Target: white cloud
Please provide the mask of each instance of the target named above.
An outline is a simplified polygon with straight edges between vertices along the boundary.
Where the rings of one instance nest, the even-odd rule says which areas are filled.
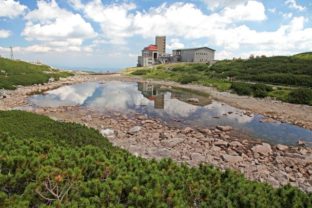
[[[22,34],[27,40],[32,41],[34,40],[44,42],[38,47],[35,48],[41,48],[43,52],[51,50],[55,47],[60,49],[54,49],[59,51],[63,49],[66,49],[70,51],[80,51],[80,48],[84,40],[94,38],[96,34],[92,27],[90,23],[86,22],[79,14],[75,14],[59,7],[55,0],[50,1],[52,2],[38,1],[37,4],[38,8],[28,13],[25,17],[25,19],[27,22]]]
[[[312,28],[305,28],[303,23],[307,20],[303,17],[294,17],[288,24],[282,25],[275,31],[269,32],[259,32],[250,29],[246,27],[241,28],[235,32],[236,31],[231,31],[231,36],[233,37],[230,42],[234,44],[232,41],[236,42],[240,47],[235,50],[241,49],[240,50],[248,49],[246,52],[237,51],[235,52],[234,48],[225,48],[226,50],[221,52],[224,54],[218,54],[217,57],[220,58],[231,58],[234,53],[236,57],[249,57],[250,54],[259,55],[287,55],[296,53],[302,51],[309,51],[312,47]],[[226,45],[230,43],[224,42],[223,45]]]
[[[289,19],[293,17],[293,14],[291,13],[281,13],[283,18],[285,19]]]
[[[277,9],[275,8],[272,8],[268,9],[268,11],[274,14],[275,12],[276,14]]]
[[[266,19],[264,4],[254,1],[250,1],[246,4],[237,6],[233,8],[226,8],[219,13],[213,13],[210,15],[206,15],[193,4],[187,3],[175,3],[171,5],[164,4],[157,8],[153,8],[146,12],[137,12],[135,16],[134,15],[133,25],[135,33],[142,35],[145,37],[152,37],[156,33],[160,35],[165,35],[177,37],[196,38],[208,37],[213,36],[215,31],[222,29],[229,28],[232,24],[244,21],[261,21]]]
[[[104,5],[102,4],[101,0],[94,0],[84,5],[78,0],[71,0],[72,4],[75,9],[82,10],[86,16],[95,22],[99,23],[102,31],[104,33],[106,40],[114,44],[125,44],[125,38],[126,38],[132,35],[131,30],[132,18],[134,17],[129,12],[136,8],[135,4],[131,3],[127,3]]]
[[[126,38],[136,35],[140,35],[144,37],[153,37],[156,35],[164,35],[177,37],[196,38],[207,37],[211,32],[215,28],[225,27],[233,23],[248,21],[261,21],[266,20],[265,9],[262,3],[255,1],[249,1],[246,3],[237,5],[231,8],[226,8],[219,13],[214,13],[210,15],[206,15],[192,3],[183,3],[179,2],[171,4],[170,5],[165,3],[158,7],[150,9],[146,11],[140,11],[132,12],[137,6],[131,3],[126,3],[105,5],[99,0],[94,0],[84,5],[80,0],[71,0],[73,7],[78,10],[82,10],[86,17],[87,17],[100,25],[103,35],[108,42],[115,44],[122,44],[126,43]]]
[[[303,6],[297,3],[296,0],[286,0],[285,3],[288,7],[289,5],[289,8],[295,9],[301,11],[305,10],[306,8]]]
[[[0,29],[0,38],[8,38],[11,34],[11,32],[7,30]]]
[[[184,48],[185,46],[178,38],[174,38],[172,39],[171,39],[169,44],[167,44],[166,48],[170,50]]]
[[[231,7],[248,2],[248,0],[204,0],[204,2],[209,6],[207,7],[211,10],[219,9],[217,8]]]
[[[224,18],[227,18],[233,21],[261,21],[266,19],[265,10],[265,8],[263,4],[259,2],[255,1],[249,1],[245,4],[237,5],[236,7],[232,8],[225,8],[223,14]]]
[[[25,5],[21,4],[17,1],[13,0],[0,0],[0,17],[16,18],[17,17],[24,14],[27,9],[27,8]]]

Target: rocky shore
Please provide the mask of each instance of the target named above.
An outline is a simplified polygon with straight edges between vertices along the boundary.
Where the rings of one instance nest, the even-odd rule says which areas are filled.
[[[79,107],[60,107],[58,108],[45,108],[29,109],[32,111],[59,120],[80,123],[97,129],[115,145],[125,149],[136,155],[148,158],[171,158],[178,162],[183,162],[193,166],[203,163],[214,165],[224,170],[230,168],[240,172],[250,179],[265,182],[277,187],[288,184],[298,187],[307,192],[312,192],[312,148],[302,145],[296,146],[272,145],[251,139],[244,135],[240,134],[228,126],[219,126],[208,129],[196,129],[188,127],[174,127],[164,122],[136,114],[130,115],[123,115],[119,113],[102,114]],[[250,114],[257,113],[265,115],[270,118],[262,122],[269,122],[276,120],[293,123],[312,130],[312,107],[282,103],[270,100],[242,97],[227,93],[218,92],[208,87],[193,85],[184,85],[183,87],[210,93],[213,98],[220,101],[245,110]],[[125,77],[115,73],[114,75],[79,75],[43,85],[37,85],[26,87],[21,87],[14,91],[4,91],[0,100],[0,110],[8,110],[25,105],[30,95],[53,89],[65,85],[90,81],[105,81],[109,80],[136,81],[140,79]],[[157,81],[151,81],[160,84],[181,87],[181,85],[176,83]]]
[[[312,148],[303,146],[272,145],[258,141],[239,135],[229,126],[219,126],[209,129],[194,129],[189,127],[183,128],[173,127],[158,120],[152,119],[142,115],[136,114],[126,116],[119,113],[102,114],[79,107],[60,107],[58,108],[48,108],[34,109],[33,111],[37,113],[49,116],[55,119],[70,122],[77,122],[97,129],[115,145],[127,150],[135,155],[147,158],[171,158],[178,162],[183,162],[193,166],[203,163],[211,164],[222,169],[233,169],[240,172],[250,179],[268,183],[275,187],[279,187],[288,184],[298,187],[307,192],[312,192]]]

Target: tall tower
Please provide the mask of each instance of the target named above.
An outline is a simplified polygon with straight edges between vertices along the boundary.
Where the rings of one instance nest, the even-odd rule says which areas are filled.
[[[159,55],[165,55],[166,53],[166,36],[156,36],[155,41],[158,49]]]
[[[10,46],[10,56],[12,60],[14,59],[13,48],[14,47]]]

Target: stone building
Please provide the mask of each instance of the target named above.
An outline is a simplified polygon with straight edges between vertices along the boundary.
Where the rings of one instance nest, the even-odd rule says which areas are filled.
[[[149,66],[154,65],[158,63],[158,59],[159,55],[158,49],[156,45],[150,45],[146,47],[142,50],[142,56],[139,56],[138,59],[138,66]]]
[[[159,54],[160,56],[164,56],[166,53],[166,36],[156,36],[155,41],[156,45],[158,49]]]
[[[155,44],[152,44],[146,47],[142,50],[142,55],[140,56],[138,56],[138,62],[137,66],[142,67],[149,66],[161,63],[165,63],[167,59],[165,58],[169,55],[166,55],[166,36],[156,36],[155,40]]]
[[[203,63],[210,63],[210,64],[214,63],[215,50],[207,47],[193,48],[185,49],[177,49],[172,51],[172,55],[170,54],[166,54],[166,36],[155,36],[155,44],[152,44],[146,47],[142,50],[142,55],[138,57],[138,62],[137,66],[140,67],[153,66],[151,65],[162,64],[180,62]]]
[[[175,62],[185,62],[204,63],[212,63],[214,60],[215,54],[215,50],[207,47],[199,47],[201,48],[197,48],[181,49],[173,50],[172,54],[174,63]]]

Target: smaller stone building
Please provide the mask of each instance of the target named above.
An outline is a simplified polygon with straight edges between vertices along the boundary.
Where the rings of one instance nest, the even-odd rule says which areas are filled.
[[[172,55],[175,62],[184,62],[203,63],[211,63],[214,61],[215,55],[215,50],[207,47],[199,47],[201,48],[197,48],[181,49],[173,50]]]
[[[144,48],[142,51],[142,56],[139,56],[138,59],[138,66],[150,66],[158,63],[158,59],[159,55],[158,49],[156,45],[149,45],[149,46]]]

